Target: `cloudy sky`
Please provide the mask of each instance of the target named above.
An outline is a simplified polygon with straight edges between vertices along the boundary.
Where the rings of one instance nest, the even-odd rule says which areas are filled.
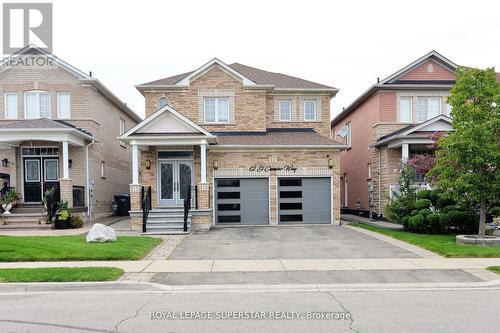
[[[284,73],[340,88],[339,94],[332,102],[332,117],[376,81],[377,77],[383,78],[428,52],[434,49],[458,64],[483,68],[494,66],[500,69],[500,2],[476,0],[472,2],[434,0],[406,1],[291,1],[256,0],[248,1],[189,0],[175,1],[131,1],[55,0],[54,5],[54,54],[86,72],[90,71],[139,114],[144,115],[144,100],[134,85],[189,71],[216,57],[227,63],[237,62],[271,71]]]

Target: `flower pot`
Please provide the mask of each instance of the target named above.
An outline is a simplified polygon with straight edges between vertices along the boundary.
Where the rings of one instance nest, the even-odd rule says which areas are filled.
[[[4,213],[2,214],[8,215],[13,214],[9,211],[12,209],[13,206],[12,203],[4,204],[6,203],[2,204],[2,209],[3,207]]]
[[[68,219],[64,220],[56,219],[54,223],[54,224],[55,229],[69,229],[70,227],[70,219]]]

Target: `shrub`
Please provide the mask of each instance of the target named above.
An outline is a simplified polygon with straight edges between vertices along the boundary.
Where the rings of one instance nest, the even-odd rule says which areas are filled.
[[[432,190],[429,196],[429,198],[434,206],[436,206],[439,204],[437,203],[439,196],[440,198],[440,194],[443,193],[443,190],[439,189],[436,189]]]
[[[384,213],[387,218],[392,222],[402,224],[402,218],[407,215],[411,210],[411,206],[409,209],[407,206],[402,200],[394,199],[384,207]]]
[[[439,222],[442,230],[446,231],[451,225],[451,219],[448,214],[444,213],[440,213],[439,216]]]
[[[74,228],[82,228],[84,224],[84,222],[81,216],[77,215],[73,215],[71,219],[71,227]]]
[[[426,220],[424,216],[419,214],[416,215],[409,218],[409,231],[420,232],[424,231],[425,230]]]
[[[425,209],[421,209],[419,212],[419,214],[425,216],[423,217],[427,217],[430,214],[432,214],[432,211],[428,208],[423,208]]]
[[[426,217],[428,224],[429,231],[432,233],[441,233],[442,231],[442,229],[440,221],[440,215],[442,214],[436,213],[431,213],[426,216]]]
[[[418,214],[419,212],[420,211],[416,209],[411,211],[410,216],[414,216]]]
[[[417,193],[417,199],[431,199],[430,196],[432,191],[430,190],[422,190],[418,192]]]
[[[415,202],[414,207],[415,209],[420,210],[425,208],[429,208],[431,205],[431,201],[428,199],[420,199]]]
[[[403,229],[406,231],[408,231],[409,223],[409,218],[411,217],[407,216],[404,216],[401,221],[402,226],[403,224]]]
[[[491,208],[489,212],[491,215],[496,217],[500,216],[500,207],[498,206],[494,206],[496,207]]]
[[[450,212],[451,211],[455,211],[460,209],[453,205],[451,206],[447,206],[441,209],[440,210],[441,213],[445,213],[446,214]]]
[[[455,203],[452,199],[444,197],[438,197],[436,204],[438,208],[442,208],[447,206],[454,205]]]

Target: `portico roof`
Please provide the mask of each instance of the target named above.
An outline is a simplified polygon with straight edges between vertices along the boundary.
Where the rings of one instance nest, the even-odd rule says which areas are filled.
[[[84,144],[84,140],[92,140],[92,134],[85,130],[77,127],[63,120],[53,120],[46,118],[42,118],[38,119],[18,120],[12,120],[2,121],[0,124],[0,142],[7,143],[15,145],[23,141],[32,141],[36,140],[45,141],[51,141],[60,142],[67,141],[71,144],[80,146]]]
[[[419,124],[412,124],[381,137],[373,144],[369,147],[375,147],[387,144],[392,147],[400,146],[405,141],[409,141],[406,143],[431,143],[430,135],[435,132],[444,132],[452,130],[452,119],[445,115],[440,115]]]

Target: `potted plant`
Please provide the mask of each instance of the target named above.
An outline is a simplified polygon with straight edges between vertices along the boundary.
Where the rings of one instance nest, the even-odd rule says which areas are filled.
[[[68,203],[67,201],[63,201],[59,203],[59,208],[56,214],[56,217],[54,225],[56,229],[69,229],[71,226],[71,215],[68,208]]]
[[[9,215],[11,214],[10,210],[14,207],[17,207],[20,195],[14,189],[10,189],[7,193],[0,198],[1,204],[2,202],[2,207],[4,211],[4,214]]]

